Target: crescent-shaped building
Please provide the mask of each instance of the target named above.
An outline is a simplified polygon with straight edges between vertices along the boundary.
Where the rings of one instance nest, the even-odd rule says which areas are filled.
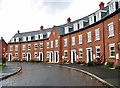
[[[81,62],[85,62],[87,63],[93,61],[101,63],[109,62],[107,61],[113,62],[116,64],[120,63],[120,0],[113,0],[109,2],[108,3],[106,7],[102,1],[99,5],[100,9],[93,13],[89,15],[74,21],[71,21],[71,20],[70,16],[67,20],[67,23],[58,26],[54,26],[51,28],[44,29],[43,25],[42,27],[41,25],[40,30],[27,32],[21,33],[18,31],[11,39],[8,44],[8,61],[13,61],[17,60],[22,61],[29,61],[34,60],[48,62],[54,63],[65,62],[72,63]]]

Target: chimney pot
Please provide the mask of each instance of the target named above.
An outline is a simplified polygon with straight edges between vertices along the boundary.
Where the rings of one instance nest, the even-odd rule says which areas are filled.
[[[104,3],[102,2],[101,1],[99,5],[100,9],[103,9],[104,7]]]
[[[3,39],[3,37],[0,38]]]
[[[67,19],[67,23],[70,23],[71,22],[71,18],[70,17]]]
[[[20,34],[20,31],[18,29],[18,34]]]
[[[40,28],[42,31],[44,27],[42,26]]]

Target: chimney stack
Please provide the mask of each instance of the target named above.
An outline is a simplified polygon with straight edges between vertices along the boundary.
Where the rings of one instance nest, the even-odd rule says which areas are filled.
[[[20,34],[20,31],[18,29],[18,34]]]
[[[103,9],[104,7],[104,3],[102,2],[101,1],[99,5],[100,9]]]
[[[42,31],[44,27],[42,26],[40,28]]]
[[[67,23],[70,23],[71,22],[71,18],[70,17],[67,19]]]
[[[1,37],[1,41],[3,38],[4,37]]]

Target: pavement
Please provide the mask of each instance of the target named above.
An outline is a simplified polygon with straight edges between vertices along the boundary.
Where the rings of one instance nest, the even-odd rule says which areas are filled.
[[[118,88],[120,88],[120,71],[116,70],[117,69],[112,69],[102,68],[94,66],[91,66],[87,67],[89,66],[85,66],[78,64],[62,64],[62,66],[67,68],[76,70],[84,73],[93,77],[97,80],[101,82],[105,85],[109,87]]]
[[[4,70],[3,68],[0,72],[1,73],[0,76],[0,81],[9,77],[16,74],[17,73],[21,71],[22,67],[17,65],[11,64],[6,64],[6,66]]]

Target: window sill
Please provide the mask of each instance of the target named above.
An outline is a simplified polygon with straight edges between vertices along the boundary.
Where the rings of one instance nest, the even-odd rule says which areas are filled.
[[[115,56],[112,56],[108,57],[112,59],[113,58],[117,58]]]
[[[95,41],[100,41],[100,39],[96,39]]]
[[[110,38],[114,37],[114,35],[113,35],[109,36],[107,37]]]

